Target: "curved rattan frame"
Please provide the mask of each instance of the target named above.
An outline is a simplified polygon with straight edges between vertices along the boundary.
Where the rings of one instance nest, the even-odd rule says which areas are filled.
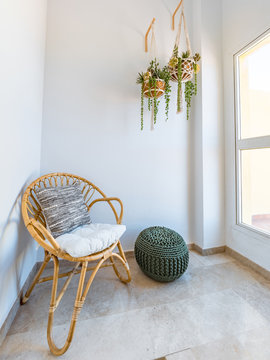
[[[56,240],[47,229],[45,219],[35,194],[35,189],[38,187],[61,186],[79,182],[88,210],[89,212],[95,204],[99,202],[107,202],[114,214],[117,224],[121,224],[123,215],[123,205],[120,199],[113,197],[107,197],[101,190],[88,180],[79,176],[67,173],[52,173],[38,178],[29,185],[24,194],[22,200],[22,213],[25,225],[31,235],[44,249],[44,260],[40,268],[22,300],[22,304],[27,302],[36,284],[52,280],[52,288],[47,330],[47,337],[50,350],[55,355],[62,355],[67,351],[72,341],[76,323],[81,309],[93,281],[99,269],[105,267],[112,266],[117,277],[124,283],[130,282],[131,277],[128,263],[119,240],[103,251],[83,257],[75,258],[71,256],[61,249]],[[80,277],[70,326],[67,338],[64,345],[60,348],[56,346],[52,338],[52,331],[53,327],[54,313],[62,298],[74,274],[80,274]],[[59,273],[59,258],[63,259],[76,263],[74,267],[71,271],[64,273]],[[48,277],[40,278],[46,266],[52,258],[54,265],[54,275]],[[127,277],[122,277],[117,268],[114,258],[120,260],[126,272]],[[67,277],[63,287],[57,296],[58,278]],[[120,206],[120,213],[118,214],[112,202],[117,201]],[[93,271],[87,282],[85,282],[86,271]],[[97,192],[100,197],[92,201],[93,196]],[[98,262],[89,268],[88,262]],[[113,252],[117,246],[119,253]]]

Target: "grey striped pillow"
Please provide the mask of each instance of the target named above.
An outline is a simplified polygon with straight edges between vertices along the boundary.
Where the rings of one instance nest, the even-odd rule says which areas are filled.
[[[75,183],[76,184],[56,187],[40,188],[35,189],[36,195],[44,215],[49,229],[54,238],[71,231],[79,226],[92,223],[91,222],[90,216],[88,211],[81,191],[79,187],[79,184]]]

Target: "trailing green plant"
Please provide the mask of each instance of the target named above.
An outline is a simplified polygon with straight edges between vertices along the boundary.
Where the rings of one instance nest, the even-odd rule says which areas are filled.
[[[157,100],[156,83],[156,78],[154,81],[154,124],[156,124],[157,115],[158,111]]]
[[[200,70],[200,67],[198,63],[200,61],[201,57],[199,53],[195,53],[194,58],[193,56],[194,62],[193,66],[194,70],[194,83],[195,87],[194,94],[197,95],[197,88],[198,78],[198,74]]]
[[[175,45],[172,56],[168,64],[168,68],[171,74],[171,80],[178,83],[177,92],[177,112],[180,112],[182,108],[182,82],[185,82],[185,98],[187,109],[187,121],[190,117],[191,99],[193,95],[197,95],[198,79],[198,74],[200,70],[200,67],[198,63],[200,60],[201,56],[197,53],[192,57],[190,51],[182,52],[181,56],[179,56],[179,51],[178,46]],[[193,72],[194,74],[194,83],[192,82]]]
[[[168,67],[166,66],[161,69],[156,59],[155,59],[150,62],[150,64],[145,73],[139,73],[137,79],[137,84],[141,84],[141,130],[143,130],[144,112],[144,97],[148,97],[148,108],[149,112],[152,109],[154,117],[154,124],[156,124],[157,119],[157,115],[160,102],[158,98],[164,94],[165,102],[165,109],[166,121],[168,120],[170,97],[171,87],[170,82],[171,76]]]
[[[144,105],[144,99],[143,86],[141,89],[141,130],[143,130],[143,121]]]
[[[185,84],[185,96],[186,106],[187,120],[189,120],[190,116],[191,101],[192,97],[195,93],[195,86],[193,82],[191,81],[187,81]]]
[[[182,106],[181,102],[182,96],[181,97],[182,91],[182,60],[179,56],[178,59],[178,80],[177,97],[177,112],[181,113],[181,106]]]
[[[162,76],[165,83],[165,95],[164,93],[165,101],[165,113],[166,119],[164,120],[168,121],[169,115],[169,109],[170,99],[171,87],[170,82],[171,76],[169,70],[167,66],[165,66],[162,71]]]

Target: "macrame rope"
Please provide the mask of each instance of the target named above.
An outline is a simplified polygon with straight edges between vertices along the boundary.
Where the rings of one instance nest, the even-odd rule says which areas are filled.
[[[175,46],[179,48],[181,34],[182,22],[182,11],[180,14],[180,18],[178,28],[177,34],[175,42]]]
[[[182,10],[180,16],[180,17],[177,34],[175,42],[175,46],[179,48],[181,35],[182,23],[183,21],[185,37],[186,41],[187,49],[188,50],[190,54],[192,54],[190,40],[187,27],[186,19],[184,13],[184,2],[183,0],[182,6]]]
[[[157,48],[155,34],[155,28],[154,30],[155,25],[153,23],[151,30],[152,30],[151,35],[151,39],[150,50],[149,55],[150,53],[150,60],[152,60],[156,58],[157,58]]]
[[[186,19],[184,14],[184,10],[182,10],[182,13],[184,28],[186,40],[187,48],[191,56],[191,53],[192,55],[190,40],[188,31],[187,26]]]
[[[156,57],[157,59],[157,47],[155,33],[155,26],[153,23],[151,30],[152,30],[151,35],[151,39],[150,50],[149,55],[150,53],[150,61],[155,59]],[[151,118],[151,126],[150,128],[153,132],[154,128],[154,106],[152,101]],[[154,94],[154,90],[152,90],[151,93],[152,96]]]

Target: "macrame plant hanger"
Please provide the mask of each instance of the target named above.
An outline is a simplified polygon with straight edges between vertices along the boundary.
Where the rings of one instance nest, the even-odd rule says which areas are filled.
[[[189,51],[190,55],[192,54],[190,40],[188,31],[187,26],[186,20],[184,12],[184,0],[182,0],[175,11],[173,15],[173,18],[172,25],[174,31],[174,17],[177,11],[181,6],[182,4],[182,11],[181,9],[179,24],[174,47],[176,47],[179,49],[181,35],[182,21],[183,23],[187,49]]]
[[[176,67],[170,67],[171,79],[172,81],[180,83],[181,82],[186,82],[191,80],[193,76],[194,69],[193,65],[195,60],[191,57],[192,53],[189,35],[185,16],[184,11],[184,0],[182,0],[179,4],[175,11],[173,15],[172,22],[172,27],[174,30],[174,18],[176,13],[181,6],[182,5],[179,22],[178,29],[175,41],[173,53],[173,57],[178,57],[179,55],[180,40],[181,40],[182,25],[183,23],[185,39],[187,51],[189,55],[188,57],[182,60],[180,66]],[[176,102],[180,105],[177,106],[177,113],[180,113],[182,110],[182,86],[178,86],[178,92],[177,96],[179,100]]]
[[[153,22],[152,27],[151,38],[150,51],[149,53],[150,57],[150,61],[155,59],[157,55],[157,48],[155,34],[155,30],[154,28],[155,26]],[[153,132],[154,128],[154,107],[152,103],[151,116],[151,129]]]
[[[149,61],[155,60],[157,57],[157,47],[155,33],[155,19],[154,17],[146,33],[145,38],[145,52],[148,52],[148,35],[151,29],[151,38],[149,54]],[[164,93],[164,89],[160,87],[157,89],[151,89],[150,87],[146,87],[144,91],[144,96],[148,98],[150,98],[151,106],[151,130],[154,130],[154,109],[153,102],[154,92],[156,92],[156,96],[159,97],[163,95]]]
[[[184,26],[184,28],[185,37],[187,49],[191,55],[191,46],[188,32],[185,15],[184,14],[184,9],[182,9],[180,16],[179,24],[178,29],[178,30],[175,42],[175,48],[177,45],[178,49],[179,49],[181,34],[182,22]]]

